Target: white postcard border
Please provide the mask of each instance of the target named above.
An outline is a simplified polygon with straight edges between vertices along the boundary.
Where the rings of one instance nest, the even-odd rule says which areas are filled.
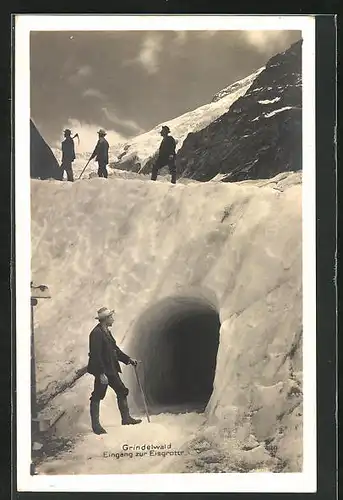
[[[315,20],[313,16],[264,16],[170,15],[164,16],[138,15],[17,15],[15,26],[15,158],[16,306],[17,398],[16,402],[17,420],[17,491],[135,492],[315,492],[317,481],[316,410],[316,280],[315,141]],[[303,473],[207,474],[168,474],[114,475],[93,475],[61,476],[30,476],[31,448],[30,373],[30,283],[31,279],[30,262],[30,128],[30,31],[45,31],[178,30],[229,30],[301,30],[303,38],[302,57],[303,79],[303,254],[303,330],[304,448]]]

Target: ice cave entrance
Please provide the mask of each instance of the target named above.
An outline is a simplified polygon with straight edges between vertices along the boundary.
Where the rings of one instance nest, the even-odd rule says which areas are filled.
[[[194,411],[200,412],[204,410],[212,394],[219,340],[220,321],[218,312],[212,303],[202,297],[178,296],[163,299],[146,310],[138,320],[135,326],[129,352],[144,363],[137,367],[145,390],[149,409],[152,414],[164,412],[176,413]],[[137,385],[132,379],[131,391],[134,402],[139,409],[143,410],[142,399]]]

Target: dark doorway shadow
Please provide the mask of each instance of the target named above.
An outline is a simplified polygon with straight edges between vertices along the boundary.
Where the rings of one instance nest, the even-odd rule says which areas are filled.
[[[139,318],[134,331],[134,338],[128,350],[138,359],[142,360],[137,369],[145,392],[150,414],[167,413],[203,412],[212,394],[219,340],[220,321],[218,313],[214,306],[202,298],[186,297],[173,297],[165,299],[150,308]],[[144,408],[141,395],[136,384],[132,380],[131,391],[135,404],[142,412]]]

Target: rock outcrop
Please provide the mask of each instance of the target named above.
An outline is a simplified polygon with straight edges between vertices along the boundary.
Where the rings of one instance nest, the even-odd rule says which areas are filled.
[[[32,178],[45,180],[50,178],[55,179],[60,179],[61,175],[61,170],[54,154],[39,132],[32,120],[30,120],[30,174]]]
[[[38,396],[41,404],[51,399],[65,410],[63,433],[83,432],[89,428],[88,400],[92,385],[91,377],[86,375],[77,380],[88,360],[88,334],[95,323],[94,314],[103,305],[116,308],[117,313],[114,331],[120,346],[131,355],[144,360],[144,382],[151,407],[159,413],[158,404],[186,405],[186,411],[194,411],[186,402],[192,393],[188,384],[183,391],[181,381],[198,377],[203,382],[192,405],[202,401],[206,422],[197,435],[197,442],[214,439],[213,428],[222,444],[211,458],[205,448],[199,467],[215,471],[213,463],[219,457],[226,471],[234,468],[300,471],[302,467],[302,313],[301,173],[287,173],[269,181],[234,183],[197,183],[173,185],[157,181],[153,183],[138,179],[93,179],[70,183],[32,181],[32,280],[48,284],[52,298],[37,305],[35,326]],[[124,367],[124,379],[130,388],[131,405],[138,411],[143,408],[131,367]],[[116,419],[114,398],[103,404],[103,418],[111,422]],[[158,415],[159,429],[163,428],[163,417]],[[237,453],[233,455],[232,442],[237,444]]]
[[[202,181],[208,181],[219,174],[223,181],[238,181],[249,179],[269,178],[286,171],[297,171],[302,169],[302,107],[301,40],[292,45],[288,50],[271,58],[264,69],[256,78],[245,94],[237,99],[226,113],[200,131],[188,135],[177,155],[178,170],[181,175]],[[213,98],[217,101],[225,91],[221,92]]]

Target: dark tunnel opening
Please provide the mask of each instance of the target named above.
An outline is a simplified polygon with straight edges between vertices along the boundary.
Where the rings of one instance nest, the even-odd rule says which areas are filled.
[[[216,362],[219,340],[220,321],[218,312],[210,303],[203,299],[184,297],[174,297],[163,300],[145,312],[136,325],[133,342],[129,348],[136,358],[142,360],[142,364],[137,367],[144,389],[150,413],[170,412],[204,411],[212,393],[216,367]],[[138,390],[137,384],[132,384],[134,388],[132,394],[135,404],[140,410],[144,409],[142,397]]]

